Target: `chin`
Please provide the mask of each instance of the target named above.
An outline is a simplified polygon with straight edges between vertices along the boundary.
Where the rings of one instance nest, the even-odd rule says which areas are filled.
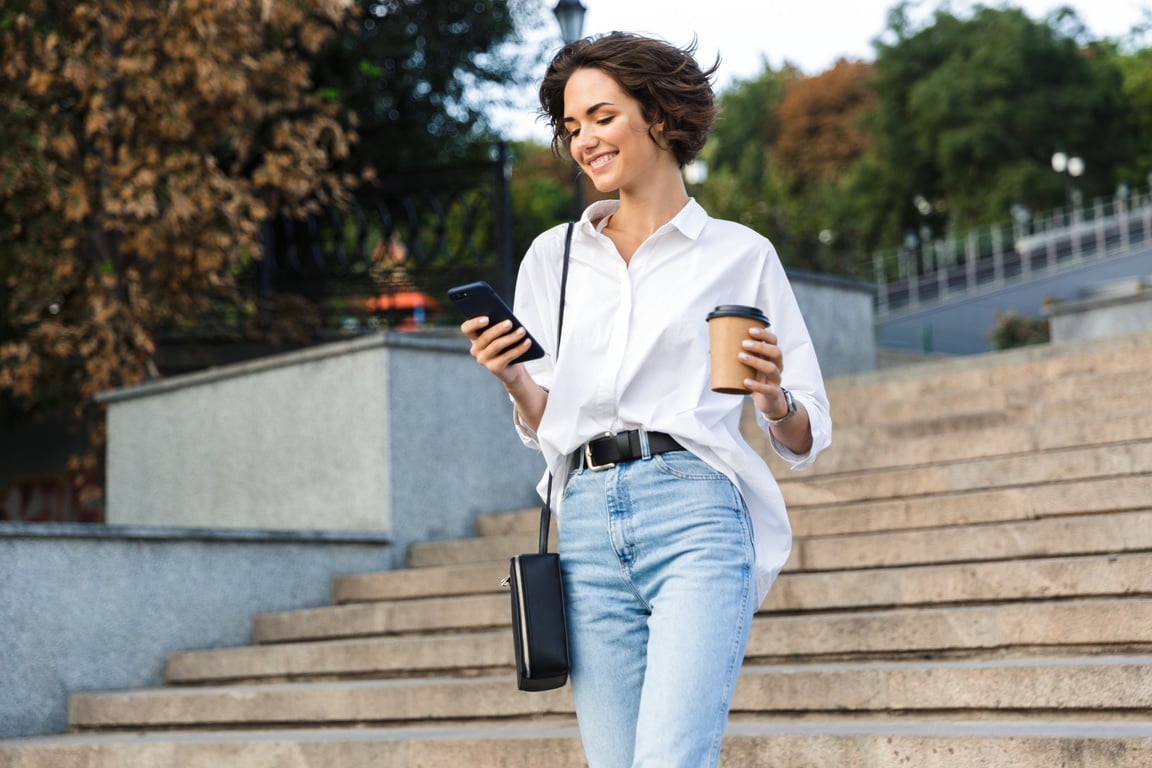
[[[593,185],[598,192],[603,193],[608,193],[616,191],[618,189],[618,185],[607,180],[603,180],[594,178],[592,180]]]

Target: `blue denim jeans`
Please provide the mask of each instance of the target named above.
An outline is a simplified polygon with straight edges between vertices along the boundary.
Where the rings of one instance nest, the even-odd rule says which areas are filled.
[[[572,670],[570,677],[583,745],[590,768],[699,768],[717,765],[730,705],[755,611],[754,558],[751,524],[743,499],[729,479],[687,451],[678,451],[649,457],[603,471],[576,470],[567,483],[559,525],[559,548],[565,584]]]

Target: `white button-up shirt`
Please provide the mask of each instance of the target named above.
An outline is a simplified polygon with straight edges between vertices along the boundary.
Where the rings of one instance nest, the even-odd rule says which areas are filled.
[[[525,444],[542,450],[549,470],[561,484],[567,472],[566,458],[589,439],[604,432],[638,428],[667,433],[735,483],[749,508],[755,541],[758,603],[762,603],[791,550],[791,532],[781,492],[767,464],[744,440],[738,430],[744,397],[711,392],[707,314],[721,304],[752,305],[766,312],[784,357],[783,384],[808,411],[814,443],[809,453],[799,457],[772,440],[776,451],[796,469],[804,469],[830,443],[831,429],[828,402],[813,345],[776,251],[768,240],[741,224],[711,218],[694,200],[642,244],[626,265],[611,239],[599,231],[619,202],[601,201],[590,206],[573,232],[561,350],[555,355],[565,224],[544,232],[533,242],[520,267],[513,311],[549,354],[525,365],[535,381],[549,391],[547,406],[537,432],[518,422],[516,426]],[[560,526],[564,511],[553,506]]]

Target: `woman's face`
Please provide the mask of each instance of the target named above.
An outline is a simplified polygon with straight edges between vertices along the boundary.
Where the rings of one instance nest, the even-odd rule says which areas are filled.
[[[628,190],[658,177],[652,171],[663,163],[676,163],[672,152],[657,145],[649,135],[650,126],[643,117],[639,102],[626,94],[612,77],[596,68],[583,68],[575,71],[568,80],[564,93],[564,125],[571,138],[569,148],[574,159],[600,192]],[[661,126],[657,124],[651,132],[659,139]]]

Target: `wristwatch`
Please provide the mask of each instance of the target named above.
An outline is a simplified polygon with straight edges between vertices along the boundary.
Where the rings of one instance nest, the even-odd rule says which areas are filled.
[[[795,415],[797,410],[794,398],[792,394],[788,389],[781,387],[781,391],[784,395],[787,406],[787,413],[778,419],[773,419],[769,418],[765,415],[768,424],[772,426],[779,426],[784,424],[791,420]]]

